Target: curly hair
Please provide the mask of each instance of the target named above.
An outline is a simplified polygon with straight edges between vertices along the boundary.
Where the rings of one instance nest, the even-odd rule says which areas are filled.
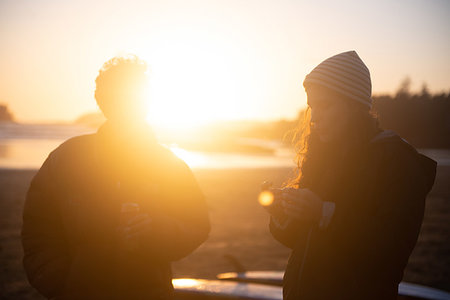
[[[144,92],[147,86],[148,79],[146,62],[133,54],[129,54],[127,55],[114,57],[103,64],[95,81],[96,83],[95,98],[99,107],[105,115],[107,118],[113,106],[121,105],[125,105],[137,97]]]

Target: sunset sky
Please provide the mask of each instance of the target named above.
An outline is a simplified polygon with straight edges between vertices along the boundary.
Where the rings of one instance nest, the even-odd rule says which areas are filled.
[[[306,106],[306,96],[302,84],[305,75],[316,65],[329,56],[349,50],[356,50],[371,72],[374,93],[393,93],[407,75],[412,79],[412,91],[418,91],[425,81],[432,92],[449,92],[450,85],[450,1],[425,0],[377,1],[288,1],[236,0],[122,1],[0,0],[0,102],[8,105],[18,121],[29,122],[72,121],[82,114],[98,110],[94,99],[95,79],[103,62],[118,54],[135,53],[148,62],[151,70],[152,110],[151,117],[156,123],[185,125],[220,120],[243,119],[271,120],[279,118],[294,118],[300,108]]]

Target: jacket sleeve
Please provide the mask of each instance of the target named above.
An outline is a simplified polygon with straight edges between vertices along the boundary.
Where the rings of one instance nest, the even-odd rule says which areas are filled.
[[[382,278],[401,281],[403,270],[414,247],[418,237],[424,213],[425,198],[431,187],[427,185],[429,181],[423,173],[419,163],[407,154],[400,157],[392,158],[383,163],[383,171],[379,174],[381,184],[377,187],[380,192],[376,192],[373,210],[366,215],[359,218],[359,226],[355,226],[353,232],[355,240],[352,257],[358,262],[354,265],[359,266],[359,276],[367,276],[367,274],[377,274]],[[427,177],[432,176],[434,181],[435,171]]]
[[[269,228],[272,235],[275,239],[285,246],[293,250],[299,242],[306,240],[311,225],[294,220],[288,219],[284,222],[279,222],[275,217],[271,216],[270,219]]]
[[[149,235],[143,238],[142,242],[144,246],[144,250],[153,253],[155,256],[167,261],[173,261],[181,259],[191,253],[207,239],[210,229],[210,225],[207,206],[204,196],[190,169],[184,162],[180,162],[180,164],[171,177],[172,179],[169,187],[167,187],[169,196],[163,212],[152,216],[152,229]]]
[[[56,296],[63,286],[69,265],[69,257],[65,241],[63,235],[63,231],[57,201],[54,196],[55,186],[55,179],[52,173],[52,153],[44,163],[42,167],[34,177],[27,193],[23,214],[23,225],[21,234],[21,238],[24,252],[23,263],[30,284],[46,297],[50,298]]]

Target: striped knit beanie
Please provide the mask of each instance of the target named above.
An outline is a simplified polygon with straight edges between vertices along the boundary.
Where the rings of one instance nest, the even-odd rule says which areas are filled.
[[[306,90],[309,85],[314,84],[324,86],[341,94],[348,97],[350,99],[355,100],[371,108],[372,103],[371,92],[371,82],[369,70],[355,51],[347,51],[349,52],[340,53],[325,60],[312,70],[306,77],[303,83]]]

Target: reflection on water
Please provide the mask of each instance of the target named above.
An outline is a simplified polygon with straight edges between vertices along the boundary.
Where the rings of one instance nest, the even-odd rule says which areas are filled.
[[[233,153],[210,153],[194,151],[189,151],[175,146],[169,147],[176,155],[182,159],[192,168],[224,169],[233,168],[259,168],[282,167],[294,167],[292,155],[253,155]],[[11,168],[26,169],[30,168],[35,169],[40,167],[50,153],[64,141],[60,139],[0,139],[0,168]]]
[[[17,168],[21,169],[30,168],[35,169],[41,166],[49,154],[53,150],[70,137],[95,132],[95,129],[71,125],[40,125],[5,123],[0,123],[0,168]],[[293,159],[294,155],[291,151],[279,147],[277,142],[264,141],[256,139],[248,139],[241,142],[247,144],[251,143],[276,150],[273,155],[257,155],[234,153],[216,153],[210,152],[190,151],[174,146],[169,147],[176,155],[182,159],[192,168],[210,168],[214,169],[237,168],[259,168],[282,167],[294,167]]]
[[[52,150],[56,148],[63,141],[59,140],[23,139],[18,139],[16,140],[0,140],[0,168],[16,168],[20,169],[39,168]]]
[[[49,154],[54,149],[70,137],[95,131],[92,128],[88,129],[75,126],[61,125],[38,125],[4,124],[0,124],[0,168],[17,168],[21,169],[30,168],[35,169],[40,167]],[[241,141],[244,143],[250,143],[269,148],[274,150],[272,154],[253,154],[229,153],[190,151],[174,146],[169,147],[176,155],[182,159],[192,168],[203,169],[257,168],[287,167],[292,168],[295,166],[293,160],[294,154],[291,149],[281,147],[278,142],[264,141],[256,139],[248,139]],[[446,149],[420,149],[419,151],[436,160],[439,165],[450,165],[450,150]]]
[[[53,150],[68,138],[79,135],[95,131],[94,129],[81,126],[71,125],[61,125],[43,124],[39,125],[29,124],[5,123],[0,123],[0,168],[17,168],[22,169],[35,168],[39,168],[52,150]]]
[[[293,154],[287,155],[256,155],[233,153],[210,153],[194,151],[189,151],[176,147],[170,147],[172,151],[192,168],[222,169],[239,168],[261,168],[284,167],[294,167]]]

